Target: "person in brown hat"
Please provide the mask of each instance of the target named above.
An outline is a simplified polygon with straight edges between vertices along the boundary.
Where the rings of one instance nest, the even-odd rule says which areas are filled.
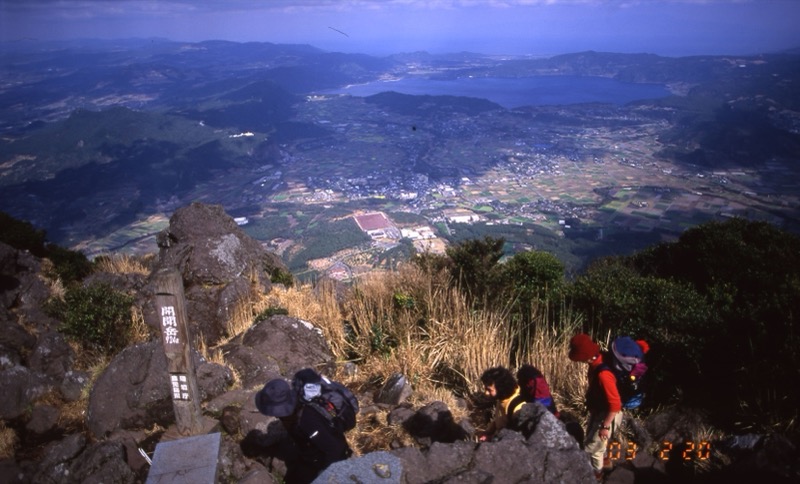
[[[352,453],[341,428],[331,425],[328,419],[313,409],[309,409],[298,397],[296,390],[283,378],[276,378],[268,382],[255,396],[256,407],[263,414],[280,419],[299,452],[299,462],[287,462],[287,471],[284,481],[288,484],[304,484],[312,482],[321,472],[334,462],[347,459]]]
[[[580,333],[571,338],[570,342],[569,359],[573,361],[587,363],[589,367],[588,374],[589,385],[586,395],[586,399],[589,416],[584,445],[584,450],[589,454],[592,466],[598,479],[602,479],[604,467],[604,460],[607,444],[621,424],[622,420],[622,405],[616,382],[616,377],[603,362],[603,356],[598,345],[588,334]]]

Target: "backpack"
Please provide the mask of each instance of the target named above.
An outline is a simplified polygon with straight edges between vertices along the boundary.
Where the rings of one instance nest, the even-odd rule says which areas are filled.
[[[354,428],[356,424],[356,416],[359,410],[359,403],[354,394],[344,385],[321,375],[312,369],[307,368],[296,372],[292,382],[292,386],[298,397],[298,401],[304,406],[312,408],[326,418],[331,426],[345,432]]]
[[[526,402],[538,401],[540,403],[552,413],[557,416],[559,415],[548,384],[544,376],[538,369],[531,365],[526,364],[520,367],[517,373],[517,382],[520,390],[520,394]]]
[[[617,388],[622,401],[622,407],[626,409],[638,408],[641,404],[644,397],[644,388],[642,384],[648,368],[644,361],[645,354],[649,349],[649,345],[643,340],[636,341],[626,335],[614,339],[611,346],[611,350],[607,354],[609,358],[599,367],[610,371],[616,376]]]

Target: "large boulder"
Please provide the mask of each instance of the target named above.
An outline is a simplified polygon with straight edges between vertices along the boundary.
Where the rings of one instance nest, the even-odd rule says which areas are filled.
[[[157,235],[159,258],[153,273],[163,269],[178,269],[183,280],[190,335],[193,339],[201,337],[211,347],[228,334],[226,326],[238,302],[256,292],[268,292],[271,288],[271,275],[278,270],[286,271],[286,267],[278,256],[268,251],[257,241],[246,234],[224,210],[221,206],[194,203],[175,211],[171,218],[169,227]],[[146,322],[157,329],[160,323],[151,305],[145,312]]]
[[[86,418],[87,426],[97,438],[104,438],[117,429],[128,429],[149,428],[156,424],[166,427],[175,421],[167,367],[167,359],[160,342],[150,342],[129,347],[118,354],[95,382],[90,395]],[[226,391],[232,382],[232,376],[228,370],[215,364],[204,361],[195,353],[193,357],[201,399],[211,399]]]
[[[117,429],[150,427],[155,423],[166,427],[175,420],[172,404],[168,378],[166,357],[159,344],[154,342],[129,347],[118,354],[98,378],[94,384],[90,395],[86,418],[87,426],[97,438],[104,438]]]
[[[332,373],[335,360],[328,344],[323,337],[321,330],[307,321],[282,315],[274,315],[267,319],[257,322],[245,332],[233,339],[221,348],[226,356],[226,362],[237,371],[245,388],[263,385],[266,381],[279,375],[289,378],[298,370],[308,367],[316,368],[324,373]]]

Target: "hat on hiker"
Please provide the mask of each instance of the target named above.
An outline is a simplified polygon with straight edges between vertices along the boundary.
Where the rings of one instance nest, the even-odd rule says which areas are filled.
[[[633,366],[642,361],[644,354],[643,349],[640,344],[629,337],[622,336],[615,339],[612,343],[611,347],[615,362],[620,369],[628,372],[632,370]]]
[[[285,417],[290,415],[294,412],[297,402],[295,395],[287,381],[281,378],[270,380],[255,396],[255,402],[258,409],[262,414],[277,417]]]
[[[598,344],[594,342],[588,334],[581,333],[572,337],[569,344],[570,346],[569,359],[573,361],[586,361],[594,357],[599,354],[600,348]]]

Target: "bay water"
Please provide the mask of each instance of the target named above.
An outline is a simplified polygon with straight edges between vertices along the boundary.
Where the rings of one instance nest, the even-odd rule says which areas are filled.
[[[587,103],[607,103],[620,105],[639,100],[661,98],[671,95],[664,85],[656,84],[645,84],[625,82],[603,77],[559,76],[538,76],[519,78],[462,78],[443,80],[415,77],[411,77],[388,81],[377,81],[329,90],[321,91],[320,94],[348,94],[353,96],[364,97],[382,92],[393,91],[405,94],[420,95],[442,95],[463,96],[487,99],[509,109],[524,106],[551,105],[563,105]]]

